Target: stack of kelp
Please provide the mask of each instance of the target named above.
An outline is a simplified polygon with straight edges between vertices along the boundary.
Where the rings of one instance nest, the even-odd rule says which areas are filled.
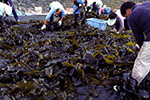
[[[21,100],[147,100],[150,98],[149,94],[150,88],[150,78],[149,74],[138,88],[136,86],[136,81],[130,76],[134,61],[137,55],[138,49],[135,45],[135,41],[133,36],[131,32],[124,31],[119,34],[110,31],[108,27],[106,31],[102,31],[85,24],[81,25],[77,27],[73,23],[73,15],[67,15],[65,19],[63,29],[56,30],[52,31],[43,31],[39,30],[43,23],[42,21],[36,20],[37,21],[32,20],[28,23],[22,23],[24,22],[17,23],[10,21],[5,21],[0,28],[0,58],[6,60],[0,66],[0,99]]]

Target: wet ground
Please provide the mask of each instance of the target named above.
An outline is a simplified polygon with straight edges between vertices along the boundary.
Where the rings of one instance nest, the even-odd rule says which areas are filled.
[[[44,21],[46,17],[46,15],[33,15],[29,16],[19,16],[19,20],[22,22],[29,22],[31,20],[43,20]],[[10,19],[14,21],[15,21],[14,17],[13,16],[9,16],[8,19]]]

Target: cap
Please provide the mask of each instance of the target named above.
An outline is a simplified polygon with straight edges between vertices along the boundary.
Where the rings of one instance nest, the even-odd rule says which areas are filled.
[[[110,17],[107,21],[107,24],[110,26],[114,25],[116,22],[116,18],[114,19],[110,19]]]
[[[111,26],[115,24],[117,18],[117,14],[115,12],[111,12],[109,15],[109,20],[108,18],[107,24]]]

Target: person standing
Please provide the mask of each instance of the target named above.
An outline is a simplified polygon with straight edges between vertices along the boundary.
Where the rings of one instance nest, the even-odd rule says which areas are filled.
[[[139,85],[145,77],[150,71],[150,1],[147,1],[141,4],[137,5],[133,2],[132,1],[128,1],[128,2],[123,3],[120,8],[122,16],[126,17],[128,18],[130,27],[133,32],[133,33],[135,37],[136,41],[140,48],[140,50],[136,59],[135,60],[134,65],[132,71],[132,77],[137,80],[138,84]]]
[[[54,22],[58,24],[60,26],[64,25],[63,24],[63,19],[65,15],[64,10],[64,8],[62,4],[61,4],[57,1],[52,1],[54,2],[50,3],[49,8],[50,9],[48,15],[47,15],[45,20],[44,23],[45,24],[41,27],[41,31],[42,30],[46,29],[46,25],[48,21],[53,24],[54,24]]]
[[[12,12],[14,16],[14,17],[17,22],[20,21],[15,9],[14,5],[13,4],[12,0],[0,0],[0,2],[3,2],[12,7]]]

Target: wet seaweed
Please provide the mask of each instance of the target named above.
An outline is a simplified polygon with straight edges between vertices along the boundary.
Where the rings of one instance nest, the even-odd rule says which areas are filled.
[[[74,15],[67,15],[64,19],[64,27],[61,29],[49,30],[43,31],[39,30],[43,23],[44,22],[36,20],[31,20],[27,23],[22,23],[24,22],[9,24],[13,22],[8,20],[1,28],[0,35],[0,42],[1,40],[0,49],[0,58],[6,60],[0,66],[0,98],[3,99],[8,98],[14,100],[81,100],[103,100],[124,100],[149,100],[150,96],[149,92],[150,90],[150,79],[149,75],[146,77],[139,87],[136,87],[137,83],[131,76],[131,71],[136,57],[139,49],[135,45],[135,40],[131,32],[124,31],[120,34],[116,34],[110,31],[108,27],[106,31],[102,31],[96,28],[94,28],[86,24],[80,25],[79,27],[75,27],[74,20],[73,21]],[[108,16],[101,16],[98,18],[106,19]],[[88,17],[99,17],[93,14]]]

